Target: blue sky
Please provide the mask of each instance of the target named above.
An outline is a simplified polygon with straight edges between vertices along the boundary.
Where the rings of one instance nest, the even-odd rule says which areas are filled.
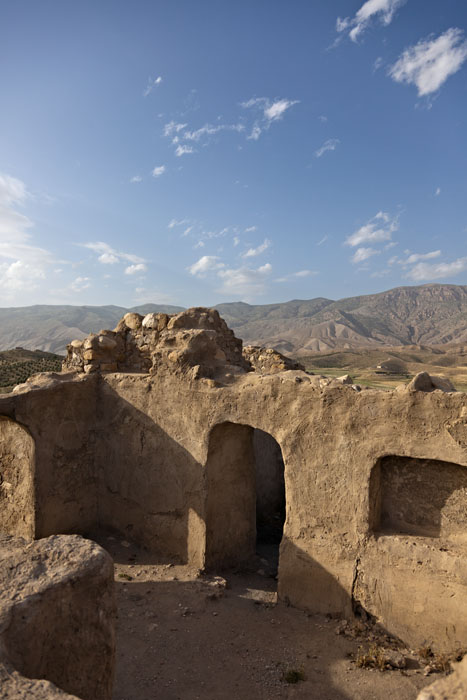
[[[0,306],[16,306],[43,303],[138,305],[145,302],[202,305],[238,300],[263,303],[320,297],[337,298],[380,291],[394,286],[432,282],[467,283],[467,36],[467,4],[462,0],[238,0],[234,2],[207,0],[99,0],[19,0],[1,5],[0,26]]]

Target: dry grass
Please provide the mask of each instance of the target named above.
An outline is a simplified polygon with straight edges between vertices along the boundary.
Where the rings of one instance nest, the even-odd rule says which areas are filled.
[[[427,669],[429,673],[446,673],[451,671],[452,667],[451,665],[453,661],[457,662],[461,661],[466,653],[466,649],[459,649],[450,654],[434,652],[430,646],[426,645],[418,649],[418,655],[427,665]]]
[[[387,667],[385,653],[384,649],[376,644],[372,644],[366,652],[363,647],[359,647],[355,659],[356,666],[360,668],[376,668],[382,671],[386,670]]]

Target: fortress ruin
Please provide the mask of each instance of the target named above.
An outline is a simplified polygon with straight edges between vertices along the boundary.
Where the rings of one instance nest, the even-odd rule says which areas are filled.
[[[116,328],[70,343],[63,373],[38,375],[0,399],[0,532],[28,540],[66,534],[90,534],[110,528],[147,549],[157,561],[176,561],[215,571],[245,563],[254,552],[261,531],[279,540],[278,597],[304,610],[344,617],[369,616],[411,646],[431,643],[443,652],[467,645],[467,394],[442,390],[427,375],[393,391],[366,390],[306,373],[301,366],[270,349],[244,348],[215,310],[194,308],[171,317],[164,314],[127,314]],[[0,655],[15,665],[7,644],[3,644],[0,626]],[[18,672],[35,677],[30,669],[16,665]]]

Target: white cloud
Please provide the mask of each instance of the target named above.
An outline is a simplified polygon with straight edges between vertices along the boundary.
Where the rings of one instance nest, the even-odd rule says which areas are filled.
[[[177,134],[181,131],[187,127],[187,123],[178,123],[172,120],[171,122],[167,123],[164,127],[163,135],[167,137],[171,137]]]
[[[189,226],[183,231],[182,236],[183,237],[184,237],[188,236],[191,231],[193,230],[193,226]]]
[[[355,252],[351,259],[352,264],[360,263],[379,253],[380,252],[370,247],[366,248],[364,247],[360,247]]]
[[[267,281],[272,271],[272,266],[268,263],[256,269],[244,266],[236,269],[222,269],[218,271],[218,275],[223,281],[222,287],[218,290],[220,293],[235,297],[246,298],[250,298],[265,293]]]
[[[320,239],[321,240],[317,242],[316,245],[319,246],[323,245],[328,239],[328,235],[326,234],[325,236]]]
[[[205,247],[205,245],[204,241],[200,240],[192,247],[195,249],[201,248]]]
[[[143,96],[146,97],[153,91],[156,86],[160,85],[162,81],[162,77],[158,75],[158,77],[154,79],[151,77],[148,78],[148,82],[146,87],[143,93]]]
[[[385,241],[390,241],[394,231],[398,230],[399,226],[399,222],[397,217],[391,218],[387,213],[380,211],[363,226],[354,233],[346,238],[345,244],[354,247],[366,243],[375,243]]]
[[[218,270],[224,267],[224,264],[220,260],[219,256],[202,256],[199,260],[188,268],[190,273],[195,276],[204,277],[208,272]]]
[[[404,261],[398,261],[402,264],[408,265],[416,263],[427,260],[433,259],[439,257],[441,254],[441,250],[437,250],[435,251],[429,252],[425,254],[412,254]]]
[[[316,271],[310,270],[299,270],[301,271],[294,272],[281,278],[277,278],[273,281],[283,283],[288,281],[292,278],[305,278],[309,276],[314,276],[320,274]]]
[[[283,98],[272,101],[266,97],[262,97],[258,98],[253,98],[240,104],[244,108],[260,108],[263,113],[264,119],[269,122],[281,119],[286,111],[287,110],[294,105],[300,102],[297,100],[291,100]]]
[[[136,175],[132,177],[131,176],[130,183],[139,183],[141,182],[143,178],[139,175]]]
[[[219,124],[215,126],[206,123],[203,127],[193,131],[185,131],[183,134],[182,139],[199,142],[204,137],[214,135],[222,131],[232,131],[241,132],[245,130],[245,126],[240,123],[236,124]]]
[[[136,264],[145,263],[145,259],[130,253],[119,252],[114,249],[108,244],[102,241],[90,242],[81,245],[91,250],[94,252],[99,254],[98,261],[102,264],[114,264],[118,262],[127,261]]]
[[[197,129],[189,129],[187,123],[179,123],[172,121],[165,125],[163,133],[165,137],[171,138],[172,144],[177,146],[174,153],[178,157],[196,152],[191,143],[200,143],[204,146],[208,144],[211,137],[222,132],[230,131],[233,132],[241,132],[245,130],[245,125],[241,123],[229,124],[223,124],[219,123],[215,125],[208,123]]]
[[[240,238],[238,236],[234,236],[233,241],[234,248],[240,244]]]
[[[320,115],[318,118],[322,123],[326,123],[328,121],[328,117],[324,115]]]
[[[257,248],[251,248],[245,252],[242,256],[244,258],[254,257],[259,255],[265,251],[269,248],[271,244],[270,240],[266,238]]]
[[[224,228],[218,231],[205,231],[203,230],[200,235],[205,239],[208,240],[225,237],[229,230],[229,227],[224,227]]]
[[[413,84],[417,87],[419,96],[424,96],[436,92],[448,78],[459,70],[467,57],[467,42],[461,29],[457,28],[450,28],[438,37],[419,41],[416,45],[405,50],[394,65],[390,68],[388,73],[393,80],[400,83]]]
[[[184,219],[178,220],[174,218],[168,223],[168,228],[171,229],[177,226],[186,225],[184,224],[190,223],[188,219]]]
[[[91,286],[91,281],[89,277],[77,277],[70,285],[71,290],[78,293],[87,289]]]
[[[323,145],[315,152],[315,157],[319,158],[328,151],[335,151],[340,142],[340,140],[336,138],[332,138],[325,141]]]
[[[253,126],[249,136],[246,138],[249,140],[258,140],[262,132],[262,131],[258,124],[253,125]]]
[[[284,112],[299,101],[292,101],[285,99],[281,99],[274,102],[264,110],[264,115],[267,120],[272,121],[282,118]]]
[[[272,100],[266,97],[252,98],[242,103],[241,106],[246,109],[252,108],[263,113],[261,117],[254,122],[250,133],[247,138],[253,140],[258,140],[263,131],[269,129],[270,125],[274,122],[282,119],[286,111],[299,102],[298,100],[291,100],[283,98]]]
[[[378,18],[383,25],[389,25],[391,22],[397,9],[404,4],[407,0],[367,0],[357,12],[353,18],[348,17],[344,18],[338,17],[336,23],[336,30],[338,33],[347,32],[352,41],[356,42],[371,22],[373,18]]]
[[[46,279],[45,269],[21,260],[17,260],[12,263],[0,263],[0,289],[7,293],[7,298],[13,293],[36,290],[37,285],[37,280]]]
[[[132,275],[140,273],[143,273],[147,271],[147,267],[146,264],[142,263],[137,263],[139,264],[133,264],[125,268],[125,271],[124,271],[126,275]]]
[[[166,170],[166,169],[165,165],[155,166],[151,173],[153,177],[160,177]]]
[[[4,174],[0,174],[0,205],[9,206],[9,205],[22,203],[28,195],[25,184],[17,178]]]
[[[373,65],[373,72],[375,72],[383,65],[383,61],[382,57],[377,57]]]
[[[106,253],[108,252],[104,253],[98,257],[98,261],[103,264],[115,264],[119,262],[119,257],[116,255],[112,253]]]
[[[435,192],[435,196],[439,196],[441,192],[441,188],[439,187],[437,187]]]
[[[244,230],[245,233],[255,232],[257,230],[257,226],[253,225],[246,228]]]
[[[32,235],[28,232],[33,226],[33,222],[26,216],[16,209],[25,204],[29,196],[25,184],[19,179],[0,173],[0,288],[2,292],[2,299],[16,299],[16,293],[23,291],[30,291],[36,289],[38,281],[46,278],[49,266],[57,262],[47,250],[35,246],[31,244]]]
[[[467,257],[463,257],[449,263],[441,263],[431,264],[423,262],[418,263],[407,273],[407,277],[415,281],[427,281],[444,278],[451,278],[467,270]]]
[[[178,145],[175,151],[175,156],[180,157],[183,155],[187,154],[191,154],[195,152],[193,148],[193,147],[186,145]]]

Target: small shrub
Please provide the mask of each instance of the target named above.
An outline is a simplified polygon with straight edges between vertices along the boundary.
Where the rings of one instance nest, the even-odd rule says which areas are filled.
[[[424,660],[428,662],[432,659],[434,655],[432,650],[430,646],[426,645],[425,645],[418,650],[418,655]]]
[[[445,654],[434,654],[432,659],[430,660],[429,664],[431,672],[439,673],[442,672],[447,672],[451,671],[451,659],[449,655]]]
[[[307,679],[302,669],[296,669],[292,668],[284,671],[282,675],[282,680],[287,683],[292,684],[296,684]]]
[[[451,661],[460,662],[466,653],[466,650],[462,648],[458,649],[452,654],[438,653],[433,652],[430,646],[426,645],[418,649],[418,654],[427,664],[428,673],[441,673],[443,672],[447,673],[452,670]]]
[[[125,573],[120,573],[119,572],[118,577],[125,580],[130,581],[132,580],[132,576],[129,575]]]
[[[375,644],[372,644],[366,653],[361,646],[360,648],[359,646],[355,661],[356,666],[360,668],[377,668],[382,671],[386,669],[386,661],[384,649]]]

